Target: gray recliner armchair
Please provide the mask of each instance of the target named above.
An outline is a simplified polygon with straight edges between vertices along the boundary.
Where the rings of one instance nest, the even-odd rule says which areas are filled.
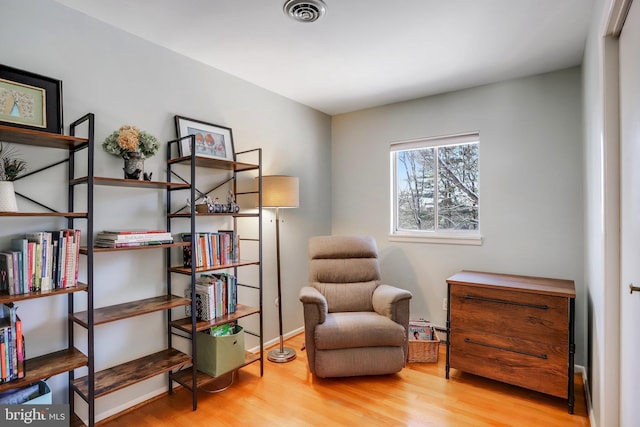
[[[408,355],[408,338],[409,306],[412,295],[408,291],[380,283],[380,273],[376,243],[371,236],[320,236],[309,239],[309,285],[300,290],[300,299],[304,307],[305,343],[310,371],[319,377],[336,377],[389,374],[399,372],[405,365]]]

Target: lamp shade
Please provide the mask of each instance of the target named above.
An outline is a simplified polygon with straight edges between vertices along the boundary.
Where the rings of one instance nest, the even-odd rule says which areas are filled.
[[[262,176],[262,207],[297,208],[299,205],[299,181],[298,177],[278,175]]]

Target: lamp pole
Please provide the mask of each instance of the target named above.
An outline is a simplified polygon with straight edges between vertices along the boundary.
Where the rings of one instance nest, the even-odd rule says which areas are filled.
[[[274,348],[268,352],[268,360],[279,363],[288,362],[296,358],[296,352],[292,349],[284,346],[283,330],[282,311],[281,284],[280,252],[279,223],[280,223],[279,216],[279,207],[276,207],[276,249],[277,271],[277,283],[278,287],[277,291],[278,301],[279,327],[279,348]]]

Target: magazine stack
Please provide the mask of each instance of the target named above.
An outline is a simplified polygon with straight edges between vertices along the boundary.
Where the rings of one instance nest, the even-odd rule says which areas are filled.
[[[173,238],[171,234],[165,230],[118,230],[116,231],[103,231],[97,234],[95,241],[95,246],[102,248],[121,248],[143,246],[168,244],[173,243]]]

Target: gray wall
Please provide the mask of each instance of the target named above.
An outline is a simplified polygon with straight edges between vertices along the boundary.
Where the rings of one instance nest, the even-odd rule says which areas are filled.
[[[442,301],[446,296],[446,278],[462,269],[478,270],[570,279],[575,281],[577,293],[577,364],[585,362],[585,300],[583,272],[583,183],[581,116],[581,73],[579,67],[566,70],[335,116],[332,123],[333,234],[360,233],[374,235],[380,248],[383,278],[388,282],[409,289],[413,294],[411,308],[413,317],[423,317],[445,326],[446,313],[442,308]],[[392,242],[388,239],[390,186],[389,142],[458,133],[480,131],[480,230],[484,240],[481,246]]]
[[[302,313],[297,291],[306,281],[306,241],[309,236],[330,233],[330,117],[97,21],[49,0],[18,1],[0,0],[3,22],[0,26],[0,63],[63,80],[65,134],[71,121],[88,112],[96,114],[96,141],[100,142],[111,132],[124,124],[133,124],[156,135],[161,142],[175,138],[173,116],[177,114],[232,128],[236,152],[259,147],[263,148],[264,174],[296,175],[300,178],[300,208],[283,211],[282,247],[284,330],[289,331],[302,327]],[[95,272],[96,308],[162,292],[165,279],[162,254],[157,252],[96,255]],[[96,327],[96,365],[99,370],[160,349],[164,346],[166,326],[160,313]],[[101,187],[96,190],[96,231],[108,228],[163,228],[164,192]],[[28,355],[32,357],[63,347],[66,334],[65,297],[57,297],[44,300],[19,302],[19,313],[23,319]],[[264,276],[265,340],[274,340],[278,334],[276,295],[274,211],[268,210],[264,219]],[[97,414],[99,419],[166,390],[166,376],[161,376],[97,400]],[[67,200],[63,171],[16,183],[19,192],[29,188],[47,199]],[[25,230],[63,228],[64,222],[4,219],[0,234],[0,248]],[[98,146],[95,158],[96,176],[121,177],[122,160],[106,153]],[[65,154],[27,147],[19,147],[31,170]],[[54,389],[54,404],[66,401],[66,376],[60,374],[49,381]],[[162,153],[145,161],[145,170],[153,173],[154,178],[163,179],[165,172]],[[34,209],[19,200],[20,210]],[[85,297],[77,296],[81,308]],[[79,337],[78,344],[83,347],[85,340]]]

